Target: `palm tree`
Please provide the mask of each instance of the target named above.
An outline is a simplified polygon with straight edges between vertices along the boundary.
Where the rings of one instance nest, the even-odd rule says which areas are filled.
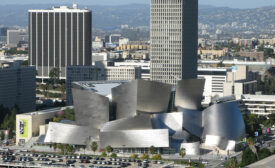
[[[156,153],[155,147],[153,146],[152,145],[149,149],[150,154],[152,155]]]
[[[181,148],[179,152],[179,155],[183,158],[186,154],[186,149],[185,148]]]
[[[90,146],[93,152],[95,152],[98,148],[98,146],[97,142],[92,142]]]
[[[254,153],[256,154],[258,160],[259,160],[256,147],[255,146],[255,140],[251,137],[249,137],[246,142],[249,147],[253,152]]]

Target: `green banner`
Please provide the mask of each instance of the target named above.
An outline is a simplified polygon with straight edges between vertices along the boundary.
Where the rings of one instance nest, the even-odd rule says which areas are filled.
[[[20,136],[18,137],[23,138],[28,138],[28,120],[21,120],[19,123],[19,128]]]

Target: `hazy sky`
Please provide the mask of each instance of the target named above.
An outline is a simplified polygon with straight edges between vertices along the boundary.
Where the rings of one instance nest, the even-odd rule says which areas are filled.
[[[11,4],[30,4],[36,3],[34,4],[43,3],[52,3],[50,4],[59,3],[66,3],[66,4],[75,2],[80,4],[89,5],[118,5],[122,4],[141,3],[145,3],[149,4],[151,0],[0,0],[0,5]],[[258,7],[265,6],[275,5],[275,0],[199,0],[200,4],[204,4],[218,6],[223,6],[237,8],[254,8]]]

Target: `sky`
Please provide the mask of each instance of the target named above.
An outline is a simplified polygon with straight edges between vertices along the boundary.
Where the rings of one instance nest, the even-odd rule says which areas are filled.
[[[126,4],[139,3],[143,4],[145,3],[149,4],[151,0],[0,0],[0,4],[4,5],[9,4],[30,4],[47,3],[54,4],[59,3],[64,4],[69,4],[75,2],[84,5],[117,5]],[[275,0],[199,0],[200,4],[228,7],[235,8],[243,8],[241,9],[248,8],[255,8],[265,6],[275,5]]]

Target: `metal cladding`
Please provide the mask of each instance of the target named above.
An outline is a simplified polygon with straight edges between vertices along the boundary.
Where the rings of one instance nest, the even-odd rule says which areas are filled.
[[[231,102],[215,104],[201,112],[201,103],[204,85],[205,80],[195,79],[186,79],[178,82],[175,100],[175,104],[177,108],[177,112],[167,113],[172,87],[173,86],[157,82],[138,80],[110,87],[108,91],[108,97],[99,93],[107,87],[98,87],[96,91],[78,89],[75,86],[72,91],[75,105],[76,121],[78,125],[86,126],[80,132],[80,127],[74,126],[62,126],[55,131],[52,123],[45,139],[49,142],[62,143],[69,142],[73,144],[79,143],[83,144],[87,138],[87,134],[97,136],[99,134],[100,146],[102,149],[109,145],[115,148],[148,148],[152,146],[159,148],[173,148],[177,151],[182,147],[186,147],[188,155],[196,155],[200,153],[200,147],[199,142],[189,143],[191,141],[205,140],[206,146],[214,146],[226,150],[233,150],[237,141],[241,140],[245,134],[245,127],[242,115],[236,102]],[[109,121],[109,114],[115,114],[117,120]],[[88,128],[98,130],[100,129],[100,134],[95,130],[93,134],[90,134]],[[112,99],[110,96],[110,90],[112,90]],[[73,139],[77,137],[78,141]],[[64,137],[69,140],[63,140]]]
[[[121,85],[112,89],[112,103],[115,108],[116,114],[116,119],[119,119],[127,117],[132,117],[136,115],[137,96],[137,81],[131,81],[131,82],[124,84]]]
[[[108,122],[102,125],[101,132],[119,131],[120,130],[141,130],[152,129],[151,117],[149,116],[134,116],[136,117],[125,118],[109,122]]]
[[[172,85],[160,83],[161,82],[148,81],[142,80],[138,80],[137,97],[137,112],[146,113],[163,113],[167,112],[168,109]]]
[[[112,102],[115,107],[116,114],[116,118],[119,119],[127,117],[132,117],[140,113],[162,113],[167,112],[168,107],[169,103],[171,90],[172,86],[170,85],[152,81],[138,80],[129,83],[123,84],[117,87],[112,89]]]
[[[237,102],[226,102],[228,103],[215,104],[205,110],[204,111],[204,129],[203,134],[204,138],[207,135],[218,136],[223,138],[227,140],[231,140],[238,141],[242,139],[244,137],[245,133],[245,126],[243,118],[238,106]]]
[[[202,124],[202,111],[194,110],[189,110],[181,108],[178,108],[178,111],[181,111],[183,116],[183,128],[189,132],[189,133],[198,137],[201,137],[202,135],[202,129],[203,131]]]
[[[184,80],[178,81],[178,84],[176,89],[175,104],[176,107],[180,107],[186,109],[196,110],[200,110],[201,106],[202,97],[204,89],[205,80],[203,79],[186,79],[188,80]]]
[[[99,134],[99,130],[94,130],[88,127],[79,126],[67,124],[65,124],[50,122],[49,125],[48,129],[44,142],[47,143],[59,143],[63,144],[80,145],[86,145],[90,137],[93,136],[94,139],[98,139]]]
[[[181,148],[187,149],[186,150],[186,155],[200,155],[200,142],[194,142],[192,143],[183,143],[181,144]]]
[[[176,113],[155,114],[152,118],[153,128],[156,129],[168,129],[169,131],[169,136],[173,138],[173,139],[182,140],[187,140],[185,139],[189,138],[189,134],[183,131],[183,113],[179,112],[174,112]]]
[[[121,131],[101,132],[100,135],[100,142],[101,148],[105,148],[109,145],[113,147],[114,148],[148,148],[152,146],[159,148],[165,148],[169,147],[169,136],[168,131],[167,129],[163,129],[157,130],[159,129],[155,129],[151,130],[133,130]]]
[[[214,147],[219,147],[220,149],[233,151],[234,150],[235,150],[236,141],[229,140],[225,138],[220,136],[206,135],[205,145],[207,146]]]
[[[101,128],[102,124],[103,124],[109,121],[109,99],[106,97],[98,94],[90,90],[83,90],[75,88],[72,88],[73,98],[74,102],[75,116],[77,124],[83,126],[88,126],[92,128],[99,129]]]

